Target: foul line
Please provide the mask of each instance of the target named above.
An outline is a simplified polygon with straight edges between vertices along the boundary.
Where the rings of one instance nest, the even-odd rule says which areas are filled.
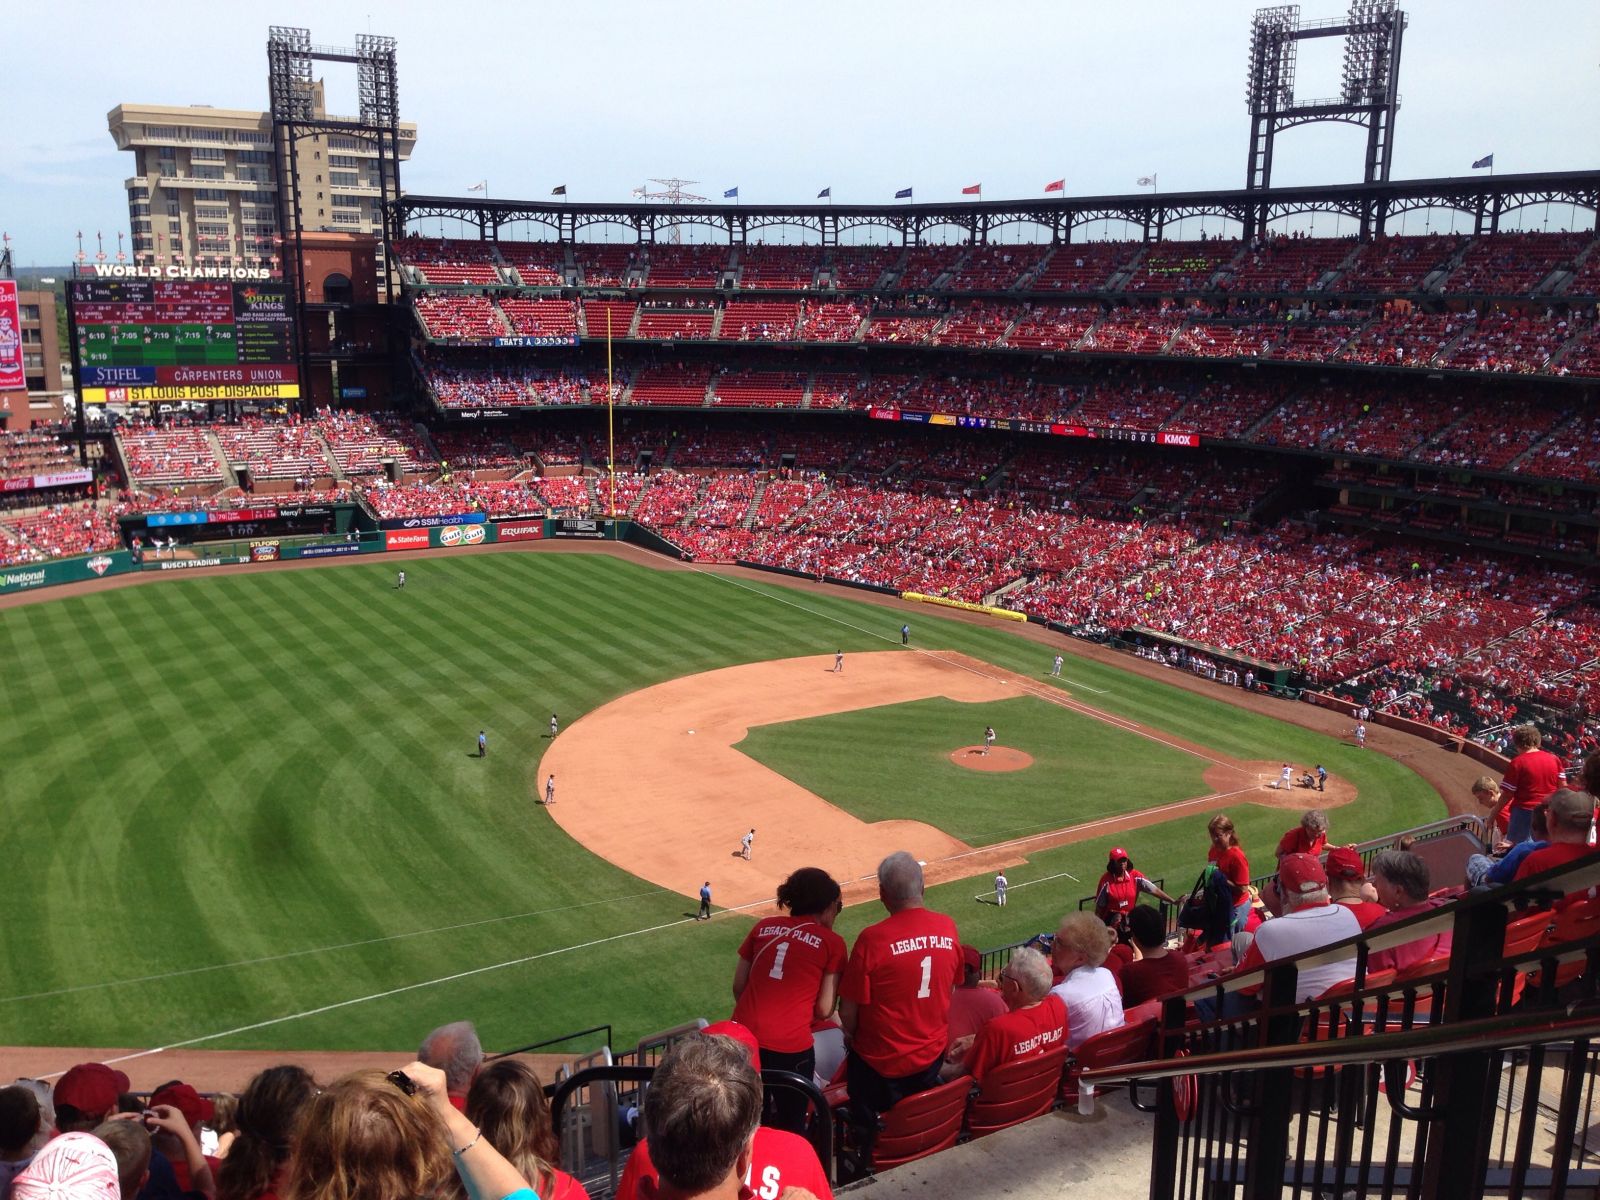
[[[685,925],[695,921],[694,916],[680,919],[458,972],[235,1027],[230,1029],[194,1037],[104,1060],[108,1064],[127,1062],[173,1050],[186,1048],[431,987],[463,980],[503,969]],[[942,863],[1000,850],[1049,837],[1093,828],[1127,819],[1123,816],[1115,816],[971,850],[932,861]],[[1140,812],[1156,813],[1203,804],[1243,793],[1250,788],[1177,802]],[[773,904],[774,898],[763,899],[721,909],[714,919]],[[36,1076],[42,1079],[55,1078],[65,1073],[64,1069]],[[874,876],[864,875],[847,883],[861,882]]]
[[[0,1003],[10,1003],[186,977],[199,974],[278,962],[305,956],[338,951],[483,926],[635,899],[666,893],[668,889],[659,889],[578,904],[538,910],[413,931],[241,960],[122,979],[67,987],[34,993],[0,997]]]

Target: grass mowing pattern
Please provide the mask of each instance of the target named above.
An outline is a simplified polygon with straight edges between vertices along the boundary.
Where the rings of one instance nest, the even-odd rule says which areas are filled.
[[[908,818],[923,821],[975,846],[1210,793],[1201,775],[1207,764],[1184,752],[1162,746],[1078,713],[1029,696],[974,705],[937,698],[753,728],[738,749],[866,822]],[[1012,773],[981,773],[952,763],[951,750],[981,743],[986,724],[994,724],[999,744],[1025,751],[1035,759],[1031,767]]]
[[[387,563],[177,580],[0,612],[0,797],[11,908],[0,948],[0,1023],[10,1044],[155,1046],[271,1021],[207,1048],[409,1048],[433,1024],[470,1015],[490,1046],[514,1045],[609,1020],[620,1043],[693,1014],[723,1015],[743,917],[675,925],[694,905],[613,868],[574,844],[530,800],[551,709],[569,721],[618,695],[691,672],[797,654],[878,649],[897,641],[901,616],[848,598],[647,568],[597,555],[471,554],[410,564],[408,589],[396,594]],[[1443,808],[1423,780],[1386,758],[1097,664],[1069,658],[1066,683],[1103,689],[1093,703],[1239,756],[1321,761],[1362,789],[1361,803],[1333,815],[1335,839],[1350,840],[1438,816]],[[991,946],[1049,926],[1083,891],[1065,880],[1015,891],[1007,910],[972,904],[973,880],[934,889],[930,900],[955,915],[967,940]],[[1045,674],[1049,650],[1006,632],[931,616],[912,618],[915,645],[958,650],[1024,673]],[[1201,820],[1144,831],[1133,851],[1150,874],[1194,875],[1205,849]],[[1094,843],[1048,852],[1010,874],[1013,885],[1068,869],[1093,882],[1106,847]],[[1268,851],[1286,817],[1247,806],[1234,812],[1249,847]],[[468,971],[481,973],[284,1022],[276,1019]],[[845,937],[882,914],[862,905],[838,923]],[[489,758],[471,758],[478,728],[489,731]],[[481,968],[533,955],[546,956],[494,971]]]

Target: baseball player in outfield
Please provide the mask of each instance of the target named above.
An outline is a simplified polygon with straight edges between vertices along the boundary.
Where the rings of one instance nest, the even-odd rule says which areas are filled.
[[[558,735],[559,729],[558,715],[553,712],[550,721],[550,737],[553,739]]]
[[[1007,902],[1008,881],[1002,870],[996,875],[994,883],[997,906],[1005,906]]]
[[[1060,653],[1054,656],[1053,665],[1051,673],[1052,677],[1061,677],[1064,659]]]
[[[404,588],[406,583],[406,573],[402,570],[397,573],[396,589],[400,590]]]
[[[478,747],[478,757],[482,758],[486,757],[486,752],[487,740],[485,731],[480,730],[477,741]]]
[[[749,861],[751,857],[754,836],[756,831],[752,828],[748,833],[741,838],[741,854],[744,860]]]

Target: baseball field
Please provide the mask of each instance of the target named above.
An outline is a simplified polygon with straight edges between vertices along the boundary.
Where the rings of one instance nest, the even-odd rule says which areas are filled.
[[[0,1041],[10,1045],[403,1050],[436,1023],[471,1016],[492,1049],[610,1022],[618,1043],[694,1016],[726,1015],[736,946],[788,870],[820,864],[867,901],[872,867],[887,850],[906,846],[928,863],[931,904],[955,916],[965,941],[991,948],[1048,928],[1092,888],[1111,844],[1127,845],[1139,867],[1178,892],[1203,866],[1209,814],[1228,810],[1259,873],[1302,802],[1261,786],[1280,760],[1327,765],[1335,841],[1357,841],[1444,814],[1435,789],[1392,758],[1071,652],[1059,680],[1048,674],[1054,649],[1004,626],[903,611],[744,574],[716,574],[600,553],[502,552],[409,560],[407,588],[394,589],[394,561],[168,580],[0,610],[0,796],[7,912],[0,947]],[[860,903],[839,920],[847,940],[881,911]],[[697,923],[694,896],[710,880],[718,916]],[[990,902],[997,867],[1012,884],[1007,907]],[[997,729],[994,762],[977,753],[985,725]],[[755,828],[751,859],[738,855],[740,835]],[[556,804],[536,803],[553,773]]]

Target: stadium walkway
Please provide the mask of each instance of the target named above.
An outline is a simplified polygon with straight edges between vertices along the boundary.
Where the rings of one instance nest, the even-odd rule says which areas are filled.
[[[874,1200],[915,1196],[1003,1196],[1011,1200],[1050,1200],[1065,1196],[1138,1198],[1148,1196],[1153,1117],[1133,1109],[1122,1090],[1098,1098],[1094,1116],[1082,1117],[1073,1107],[876,1176],[841,1192],[869,1191]]]

